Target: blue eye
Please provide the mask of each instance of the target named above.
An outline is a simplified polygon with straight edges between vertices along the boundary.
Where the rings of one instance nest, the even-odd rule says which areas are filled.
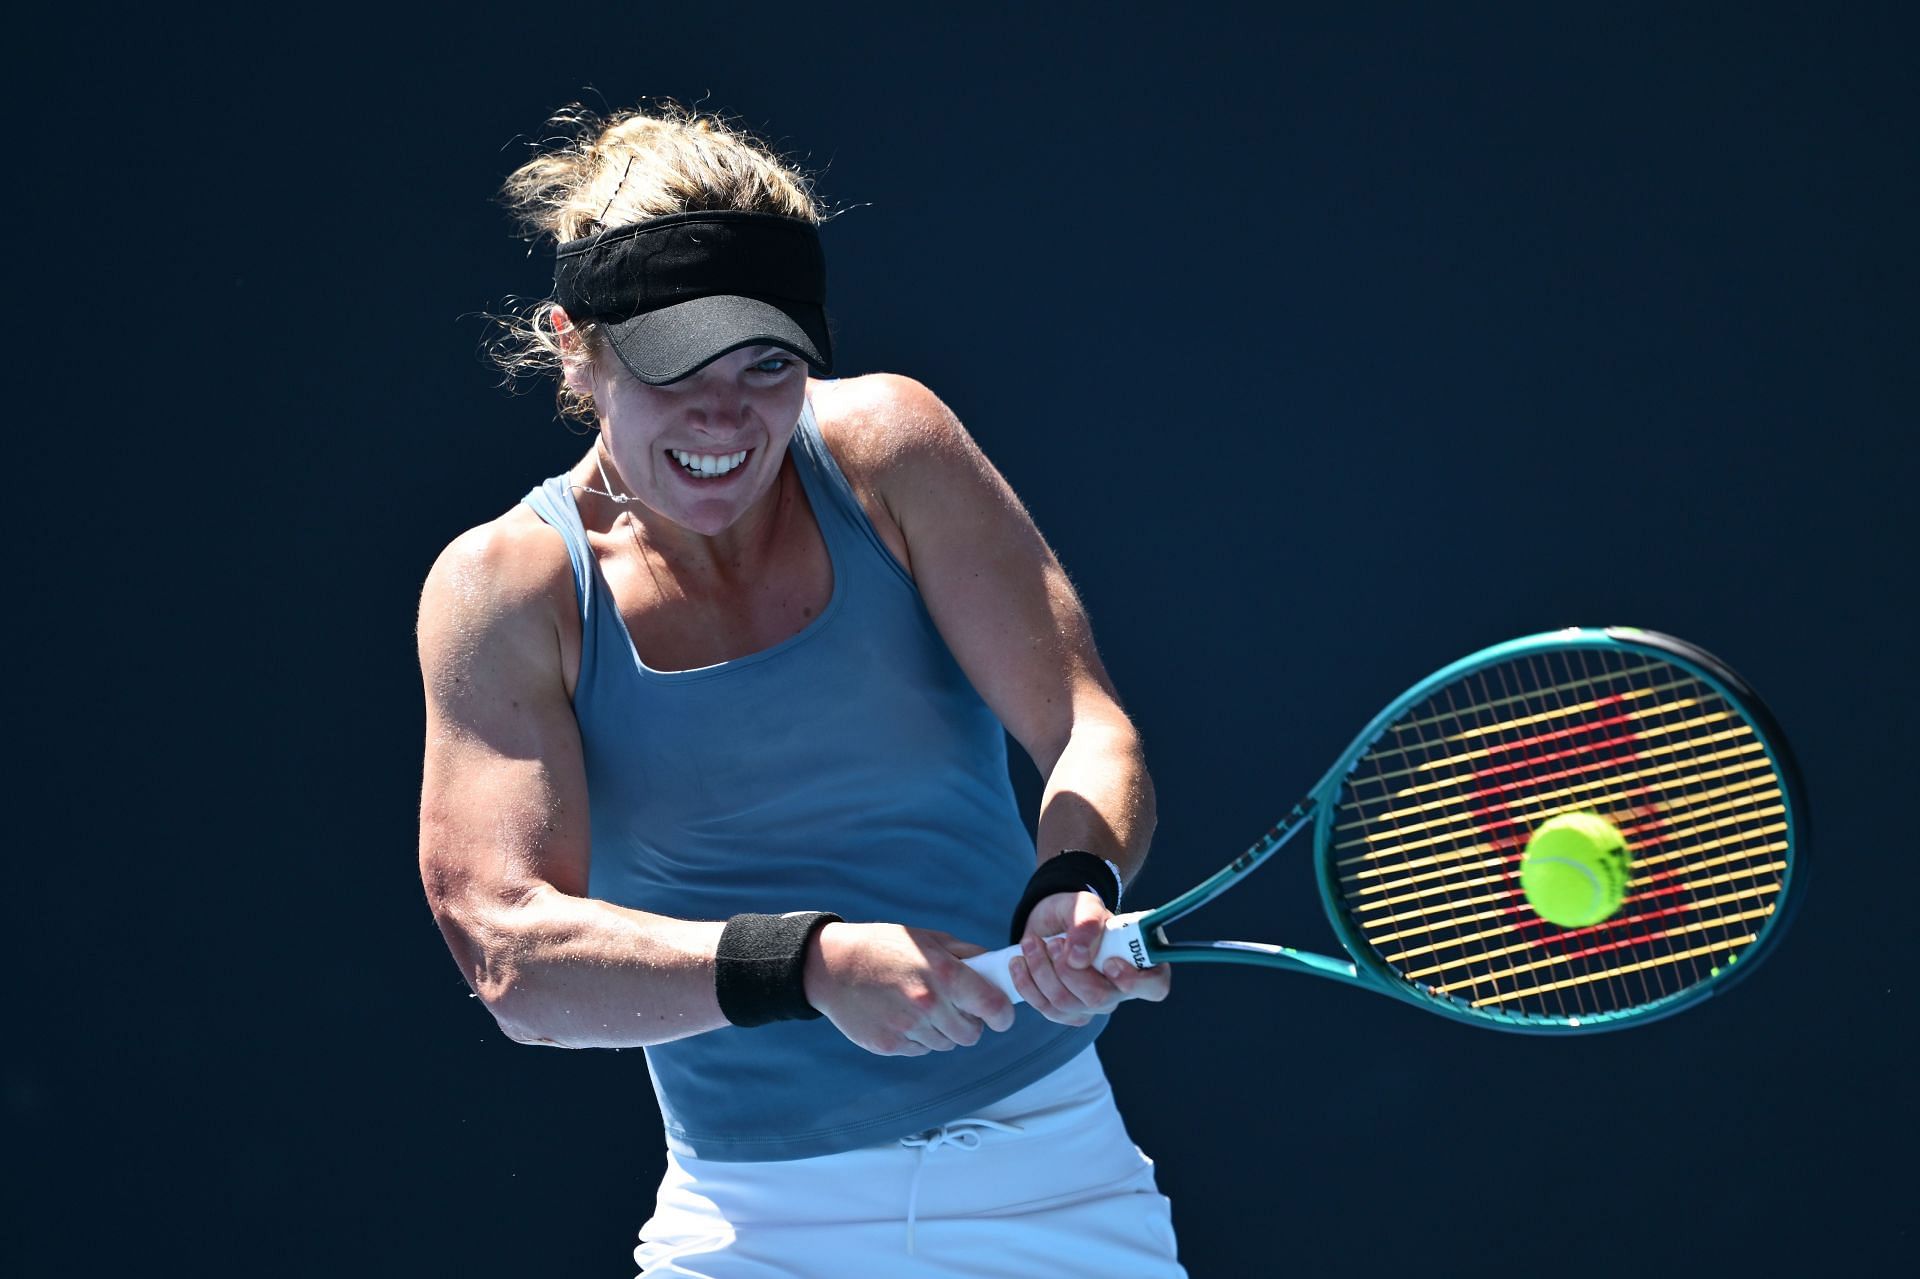
[[[758,362],[751,367],[757,372],[768,374],[778,374],[783,373],[794,365],[795,361],[792,356],[773,356]]]

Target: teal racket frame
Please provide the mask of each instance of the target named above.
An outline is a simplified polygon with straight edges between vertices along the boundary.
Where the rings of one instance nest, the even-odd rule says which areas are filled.
[[[1232,963],[1280,969],[1329,979],[1383,993],[1463,1022],[1521,1033],[1548,1034],[1591,1033],[1651,1022],[1703,1001],[1745,977],[1778,942],[1805,893],[1807,806],[1797,767],[1771,711],[1746,682],[1711,654],[1671,636],[1628,627],[1564,629],[1503,642],[1458,660],[1416,684],[1375,716],[1309,793],[1275,827],[1229,865],[1180,896],[1141,917],[1138,924],[1151,962]],[[1464,1001],[1408,981],[1384,962],[1350,917],[1335,878],[1332,831],[1342,783],[1399,717],[1443,687],[1483,669],[1514,659],[1582,649],[1640,652],[1681,666],[1743,714],[1781,781],[1787,828],[1787,866],[1772,914],[1737,958],[1686,989],[1625,1009],[1564,1017],[1467,1005]],[[1326,915],[1348,956],[1338,958],[1280,945],[1233,941],[1171,941],[1163,927],[1201,907],[1248,876],[1310,823],[1314,828],[1316,878]]]

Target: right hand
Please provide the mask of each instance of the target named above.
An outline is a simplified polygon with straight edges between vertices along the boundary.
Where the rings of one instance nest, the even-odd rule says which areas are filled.
[[[804,974],[806,997],[850,1042],[879,1055],[915,1056],[976,1044],[986,1029],[1005,1031],[1014,1024],[1014,1005],[997,989],[961,961],[985,950],[940,931],[889,924],[853,924],[836,921],[818,929],[810,941]]]

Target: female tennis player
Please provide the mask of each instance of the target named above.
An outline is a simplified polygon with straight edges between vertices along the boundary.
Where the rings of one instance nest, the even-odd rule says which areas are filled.
[[[1088,951],[1146,854],[1155,806],[1139,737],[1121,708],[1068,579],[1011,490],[945,405],[913,379],[885,374],[833,380],[818,206],[804,177],[725,122],[671,106],[598,120],[575,110],[559,118],[570,132],[510,176],[506,200],[555,250],[555,292],[512,324],[505,362],[557,374],[561,409],[598,428],[590,451],[506,513],[452,541],[425,582],[418,633],[428,713],[420,860],[428,900],[461,969],[507,1035],[528,1045],[645,1047],[668,1145],[667,1172],[635,1255],[643,1274],[710,1276],[1180,1275],[1167,1204],[1116,1111],[1092,1042],[1122,1000],[1165,998],[1166,969],[1093,968]],[[1035,846],[1008,782],[1003,725],[1047,778]],[[1024,948],[1014,977],[1025,1011],[960,962],[1012,935]],[[603,1117],[626,1098],[571,1099]]]

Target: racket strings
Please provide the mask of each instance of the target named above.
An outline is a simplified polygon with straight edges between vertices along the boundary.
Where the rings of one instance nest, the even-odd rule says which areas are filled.
[[[1490,833],[1490,817],[1506,823],[1505,835],[1519,828],[1529,814],[1519,806],[1515,775],[1523,772],[1533,779],[1564,783],[1569,776],[1604,769],[1616,759],[1622,716],[1613,713],[1624,701],[1609,687],[1600,698],[1572,679],[1542,679],[1538,661],[1512,671],[1498,668],[1483,675],[1484,686],[1497,687],[1501,695],[1469,709],[1484,720],[1489,701],[1507,709],[1505,716],[1462,729],[1458,721],[1431,735],[1439,754],[1421,762],[1453,767],[1450,743],[1464,739],[1493,742],[1494,751],[1477,753],[1486,761],[1464,777],[1456,774],[1449,789],[1457,794],[1463,781],[1478,804],[1468,811],[1480,833]],[[1436,994],[1448,995],[1464,983],[1471,999],[1497,983],[1504,970],[1497,963],[1503,948],[1492,944],[1488,929],[1463,927],[1482,923],[1487,916],[1476,911],[1473,918],[1450,922],[1451,965],[1438,976],[1457,984],[1443,986],[1429,982]],[[1538,1012],[1570,1020],[1581,1015],[1579,1005],[1569,1006],[1558,984],[1536,993],[1547,996]],[[1562,763],[1591,743],[1585,762]],[[1478,770],[1497,770],[1506,776],[1490,783]],[[1430,948],[1438,943],[1430,927],[1424,938]],[[1384,774],[1379,780],[1384,785],[1401,780]],[[1437,787],[1428,783],[1422,792],[1432,795]],[[1505,901],[1496,904],[1495,911],[1510,909]],[[1395,816],[1388,811],[1382,819],[1390,824]],[[1520,706],[1540,708],[1513,714]],[[1570,661],[1561,674],[1572,675]],[[1529,685],[1537,695],[1527,700]],[[1621,676],[1646,675],[1644,670]]]
[[[1645,680],[1641,685],[1610,695],[1605,699],[1585,702],[1561,700],[1561,695],[1588,692],[1588,682],[1584,677],[1559,684],[1544,684],[1528,691],[1456,706],[1450,704],[1444,714],[1410,714],[1396,721],[1391,731],[1406,733],[1444,724],[1457,732],[1460,738],[1510,730],[1619,701],[1653,696],[1670,682],[1678,669],[1662,661],[1646,661],[1636,657],[1633,663],[1621,667],[1622,677]],[[1460,729],[1462,718],[1489,712],[1501,712],[1482,729]],[[1552,700],[1552,710],[1531,710]],[[1504,714],[1517,708],[1519,715]],[[1690,682],[1693,678],[1680,672]]]
[[[1391,861],[1417,848],[1454,844],[1463,829],[1471,829],[1476,819],[1451,800],[1439,800],[1397,811],[1392,815],[1402,819],[1433,814],[1429,821],[1402,820],[1396,829],[1398,834],[1423,836],[1397,843],[1381,843],[1362,838],[1334,842],[1334,850],[1357,849],[1352,855],[1337,859],[1340,867],[1359,867],[1370,862]],[[1758,742],[1746,742],[1737,749],[1698,755],[1693,763],[1703,765],[1730,762],[1728,767],[1701,769],[1699,780],[1727,782],[1723,787],[1701,793],[1702,800],[1737,794],[1744,797],[1721,808],[1748,808],[1756,790],[1762,799],[1781,799],[1778,779]],[[1534,791],[1524,805],[1549,815],[1570,806],[1589,808],[1618,807],[1641,792],[1617,788],[1614,779],[1604,778],[1594,782]],[[1688,766],[1682,761],[1640,771],[1635,784],[1650,778],[1677,775]],[[1355,874],[1362,878],[1378,872],[1356,868]]]
[[[1371,921],[1379,926],[1415,924],[1432,918],[1438,913],[1487,901],[1507,901],[1510,895],[1510,873],[1507,858],[1497,855],[1453,858],[1440,870],[1410,874],[1366,886],[1349,895],[1349,903],[1370,909],[1392,911],[1388,916],[1377,916]],[[1728,839],[1700,839],[1684,857],[1674,852],[1644,858],[1633,877],[1637,898],[1660,888],[1661,883],[1705,871],[1737,867],[1750,876],[1765,875],[1777,869],[1765,859],[1786,845],[1755,844],[1751,836],[1785,834],[1788,826],[1784,821],[1758,828],[1739,827]],[[1460,898],[1447,894],[1450,885],[1471,889],[1485,885],[1498,890],[1483,898]],[[1701,833],[1732,825],[1731,821],[1700,825],[1674,835]],[[1701,856],[1727,846],[1733,850],[1721,856]],[[1785,817],[1783,805],[1761,812]],[[1474,877],[1459,881],[1450,873],[1456,869]]]
[[[1385,785],[1418,776],[1421,780],[1406,785],[1401,793],[1412,796],[1440,793],[1457,787],[1463,779],[1495,784],[1506,773],[1524,773],[1559,759],[1572,772],[1603,765],[1589,757],[1596,746],[1617,751],[1626,748],[1629,734],[1634,752],[1641,757],[1675,753],[1708,741],[1751,739],[1751,730],[1733,714],[1721,710],[1685,718],[1668,717],[1697,705],[1697,698],[1683,697],[1667,703],[1635,706],[1634,710],[1531,734],[1544,749],[1523,759],[1510,758],[1510,747],[1498,746],[1457,751],[1441,757],[1425,759],[1415,767],[1383,772],[1374,779]],[[1717,737],[1701,735],[1701,730],[1721,729]],[[1558,717],[1532,716],[1538,722]],[[1441,769],[1455,769],[1455,773],[1442,775]],[[1570,709],[1566,715],[1579,715],[1584,712]],[[1478,760],[1499,760],[1476,766]]]
[[[1334,820],[1331,870],[1351,925],[1385,964],[1431,996],[1508,1018],[1574,1022],[1651,1004],[1711,978],[1755,940],[1774,908],[1789,868],[1783,785],[1763,743],[1739,708],[1685,667],[1642,653],[1579,649],[1508,659],[1448,683],[1388,728],[1347,779]],[[1613,917],[1587,928],[1565,929],[1538,918],[1519,891],[1518,864],[1532,830],[1551,816],[1575,810],[1598,812],[1621,830],[1633,855],[1627,902]]]

